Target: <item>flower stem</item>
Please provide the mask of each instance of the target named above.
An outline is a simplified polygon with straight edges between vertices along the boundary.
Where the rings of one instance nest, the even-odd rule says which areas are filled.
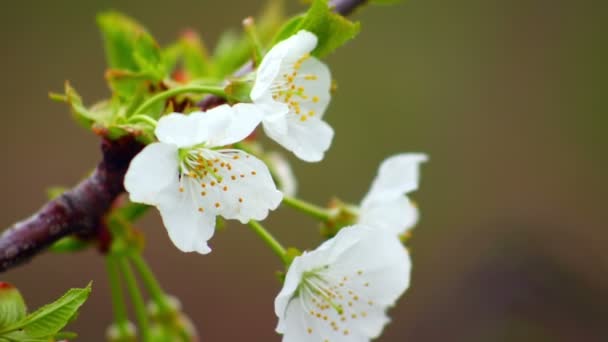
[[[118,262],[121,270],[124,276],[128,291],[133,303],[135,314],[142,337],[144,342],[150,341],[149,326],[145,304],[145,302],[140,290],[137,285],[137,282],[130,264],[126,258],[121,258]]]
[[[138,122],[136,121],[144,122],[155,128],[158,122],[151,117],[147,115],[137,114],[132,116],[127,120],[130,122]]]
[[[141,279],[144,285],[149,292],[152,298],[158,306],[161,312],[169,312],[171,308],[166,299],[167,297],[161,287],[158,281],[148,265],[145,261],[140,254],[134,253],[130,253],[130,257],[136,270],[137,270],[141,277]]]
[[[276,255],[280,257],[282,261],[286,264],[290,263],[289,262],[286,249],[257,221],[251,220],[248,224],[257,235],[271,248]]]
[[[253,49],[252,58],[256,67],[260,64],[263,54],[263,50],[262,45],[259,38],[254,20],[252,17],[247,17],[243,22],[243,26],[246,33],[249,41],[251,44]]]
[[[110,255],[106,257],[106,263],[111,292],[111,297],[114,319],[117,328],[122,336],[128,336],[127,326],[128,324],[128,319],[123,292],[120,282],[120,277],[117,260],[115,256]]]
[[[162,101],[177,95],[184,93],[206,93],[211,94],[222,97],[225,96],[224,88],[220,86],[214,86],[195,84],[188,84],[190,85],[179,86],[154,95],[148,99],[137,108],[133,114],[134,115],[142,114],[146,110],[150,107],[157,102]]]
[[[329,221],[333,216],[331,212],[327,209],[320,207],[316,205],[293,197],[284,196],[283,202],[293,208],[301,211],[320,220],[325,221]]]

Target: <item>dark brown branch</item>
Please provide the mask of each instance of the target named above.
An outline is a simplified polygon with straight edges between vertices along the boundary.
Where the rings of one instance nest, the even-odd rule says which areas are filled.
[[[124,191],[123,180],[125,173],[132,158],[141,150],[142,146],[131,137],[127,137],[114,141],[103,140],[101,146],[103,157],[100,163],[91,175],[75,187],[43,206],[36,214],[16,224],[4,232],[0,237],[0,271],[4,271],[28,260],[33,256],[59,239],[72,233],[87,234],[94,234],[99,227],[99,223],[118,195]]]
[[[143,147],[132,137],[127,137],[114,141],[103,140],[102,145],[103,159],[91,176],[84,180],[73,189],[64,193],[58,198],[47,203],[37,213],[23,221],[17,223],[2,233],[0,237],[0,272],[25,262],[35,255],[61,238],[71,234],[88,235],[95,235],[103,218],[116,198],[124,191],[123,184],[124,176],[131,160]],[[330,5],[334,11],[343,15],[351,14],[357,7],[367,2],[367,0],[331,0]],[[198,105],[206,109],[225,103],[224,99],[213,96],[208,96]],[[254,66],[251,61],[243,65],[233,76],[237,77],[242,76],[253,70]]]

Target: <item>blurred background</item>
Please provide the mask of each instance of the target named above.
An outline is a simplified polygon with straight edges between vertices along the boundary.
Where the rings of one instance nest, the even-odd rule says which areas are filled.
[[[362,34],[327,60],[340,87],[326,117],[337,133],[332,148],[321,165],[292,161],[300,182],[300,197],[324,204],[334,195],[356,204],[366,192],[382,159],[398,152],[419,151],[429,153],[431,160],[423,166],[421,189],[413,195],[423,213],[410,244],[414,265],[411,288],[391,312],[393,320],[380,340],[386,341],[608,341],[608,216],[606,207],[608,163],[605,106],[607,68],[606,7],[597,1],[474,1],[409,0],[392,7],[368,6],[354,15],[362,24]],[[105,64],[101,40],[95,24],[95,13],[109,8],[123,11],[144,23],[162,45],[169,43],[185,28],[196,29],[211,47],[225,27],[239,28],[242,18],[257,13],[263,1],[240,0],[108,1],[25,1],[6,3],[0,14],[1,68],[0,99],[3,106],[3,132],[0,136],[2,205],[0,226],[7,227],[30,214],[45,202],[45,189],[52,185],[74,185],[98,162],[98,138],[74,124],[66,107],[47,100],[47,91],[61,91],[65,80],[70,80],[88,104],[110,95],[103,79]],[[215,252],[207,256],[180,253],[169,240],[155,210],[150,212],[140,225],[148,241],[145,255],[168,291],[179,296],[205,341],[279,341],[272,302],[280,287],[274,273],[281,264],[248,229],[233,222],[210,241]],[[18,286],[32,309],[53,300],[70,287],[79,287],[94,279],[94,292],[70,330],[79,332],[81,341],[103,341],[105,329],[112,319],[104,261],[94,249],[74,256],[46,253],[0,277]],[[320,241],[315,221],[284,207],[265,224],[284,244],[313,249]],[[289,1],[289,14],[304,9],[295,1]]]

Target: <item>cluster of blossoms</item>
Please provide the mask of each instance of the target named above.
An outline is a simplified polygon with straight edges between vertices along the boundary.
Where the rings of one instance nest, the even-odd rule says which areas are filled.
[[[208,240],[213,236],[217,216],[246,223],[265,219],[269,211],[277,208],[285,197],[295,194],[295,182],[288,166],[272,155],[262,158],[239,148],[237,144],[247,138],[261,123],[265,134],[303,161],[314,162],[321,161],[333,138],[334,131],[322,118],[330,100],[331,77],[327,66],[310,54],[317,45],[317,37],[310,32],[302,31],[275,45],[264,57],[259,66],[250,96],[252,103],[225,104],[203,112],[167,114],[160,119],[154,131],[158,141],[149,145],[133,159],[125,179],[125,186],[132,201],[157,207],[171,239],[180,250],[187,252],[209,253]],[[335,235],[316,249],[289,260],[283,288],[275,300],[275,311],[279,321],[276,330],[283,335],[283,341],[367,341],[378,336],[388,321],[386,310],[393,305],[409,286],[411,264],[409,256],[399,237],[413,227],[418,217],[417,209],[405,195],[418,187],[419,165],[427,159],[423,154],[400,154],[384,161],[368,193],[359,206],[349,206],[353,219],[338,229]],[[282,178],[282,191],[278,190],[272,176]],[[264,161],[273,163],[273,174]]]

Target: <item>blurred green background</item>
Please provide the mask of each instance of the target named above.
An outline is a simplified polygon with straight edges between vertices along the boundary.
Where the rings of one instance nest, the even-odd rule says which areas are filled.
[[[333,195],[357,203],[366,192],[381,160],[397,152],[420,151],[430,154],[430,162],[423,166],[421,189],[413,195],[423,213],[410,244],[414,264],[412,286],[391,314],[393,321],[386,329],[381,341],[608,341],[608,242],[605,176],[608,170],[605,108],[607,59],[605,5],[592,1],[474,1],[410,0],[393,7],[369,6],[354,17],[362,21],[362,34],[327,60],[340,87],[326,117],[337,133],[332,148],[322,164],[307,164],[294,160],[302,198],[325,204]],[[64,80],[70,80],[88,103],[110,95],[103,80],[105,64],[101,40],[95,25],[95,13],[112,8],[126,12],[144,23],[162,44],[170,43],[183,29],[194,28],[211,47],[225,27],[237,28],[244,17],[257,13],[263,2],[247,0],[151,1],[23,1],[6,3],[0,13],[1,68],[0,99],[3,106],[3,132],[0,136],[2,205],[0,225],[6,227],[36,210],[45,200],[44,189],[51,185],[75,185],[98,161],[98,139],[73,123],[66,107],[47,100],[48,90],[61,91]],[[280,266],[278,261],[247,228],[234,223],[211,240],[214,252],[207,256],[180,253],[170,242],[155,210],[140,224],[147,237],[146,255],[168,291],[179,296],[205,341],[280,341],[274,330],[273,300],[280,287],[273,272]],[[93,295],[69,330],[78,331],[81,341],[103,341],[105,328],[112,319],[104,261],[93,249],[75,256],[46,254],[0,276],[20,288],[31,308],[44,304],[67,290],[94,280]],[[286,208],[273,214],[267,225],[284,243],[312,249],[320,242],[315,222]],[[302,9],[294,0],[288,6],[290,14]]]

